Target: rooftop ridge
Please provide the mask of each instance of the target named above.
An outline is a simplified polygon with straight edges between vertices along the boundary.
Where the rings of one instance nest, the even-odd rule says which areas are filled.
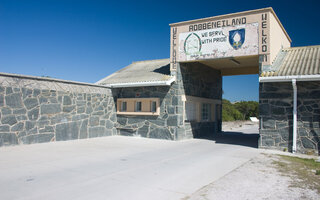
[[[304,46],[294,47],[290,47],[282,49],[282,51],[286,51],[298,49],[309,48],[316,48],[314,47],[320,48],[320,45],[307,45],[309,46]]]
[[[137,63],[145,62],[156,61],[166,60],[170,60],[170,58],[162,58],[164,59],[159,59],[145,60],[137,61],[133,61],[132,64]]]
[[[273,12],[273,14],[275,14],[273,8],[271,7],[266,7],[264,8],[263,8],[251,10],[242,11],[233,13],[225,14],[218,15],[216,16],[207,17],[198,19],[182,21],[183,22],[170,23],[169,26],[181,25],[183,24],[196,22],[208,20],[214,19],[218,19],[222,18],[235,16],[240,15],[246,14],[259,12],[264,11],[268,11],[266,10]]]

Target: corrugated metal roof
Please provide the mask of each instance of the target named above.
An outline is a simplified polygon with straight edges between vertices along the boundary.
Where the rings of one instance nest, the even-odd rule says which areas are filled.
[[[272,67],[272,70],[263,72],[260,76],[263,77],[285,76],[302,75],[320,75],[320,45],[316,46],[295,47],[284,49],[278,54],[276,59]]]
[[[151,60],[134,62],[126,67],[97,82],[96,84],[103,85],[117,84],[124,83],[136,83],[147,82],[166,81],[170,80],[172,78],[170,75],[170,60],[168,59],[160,59],[158,60]]]

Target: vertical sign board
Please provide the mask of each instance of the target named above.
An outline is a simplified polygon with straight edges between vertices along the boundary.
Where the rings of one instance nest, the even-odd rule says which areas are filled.
[[[246,24],[206,30],[197,31],[180,33],[179,36],[179,52],[178,61],[180,62],[196,60],[210,59],[232,57],[241,56],[258,55],[259,51],[258,28],[258,23],[252,23],[250,24]]]

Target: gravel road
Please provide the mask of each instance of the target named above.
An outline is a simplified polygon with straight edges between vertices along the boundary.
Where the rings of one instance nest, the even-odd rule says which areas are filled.
[[[230,173],[195,192],[190,196],[185,198],[185,200],[261,200],[299,200],[303,199],[314,200],[319,200],[320,196],[317,191],[301,187],[292,187],[292,183],[295,181],[293,177],[284,176],[278,171],[273,163],[273,161],[278,159],[278,157],[266,151],[265,153],[260,154]]]

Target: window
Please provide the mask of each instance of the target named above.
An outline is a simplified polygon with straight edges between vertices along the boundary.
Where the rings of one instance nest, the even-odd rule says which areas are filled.
[[[220,111],[217,111],[216,106],[221,108],[221,100],[198,97],[192,96],[182,96],[182,101],[184,101],[185,107],[184,111],[185,109],[184,117],[185,121],[202,122],[213,122],[217,120],[216,114]]]
[[[127,111],[127,102],[126,101],[122,101],[121,104],[121,109],[119,109],[123,112]]]
[[[205,103],[202,104],[202,108],[201,117],[202,121],[210,121],[211,119],[211,104]]]
[[[118,98],[117,101],[117,114],[122,115],[147,115],[156,116],[160,114],[160,99],[158,98]]]
[[[135,112],[141,112],[142,110],[142,102],[141,101],[137,101],[135,105]]]
[[[197,115],[196,108],[196,103],[192,102],[186,102],[186,106],[185,104],[186,110],[185,108],[186,114],[186,121],[195,121],[197,120],[197,116],[196,113]]]
[[[151,109],[150,107],[151,112],[156,112],[157,108],[157,102],[155,101],[151,101]]]

